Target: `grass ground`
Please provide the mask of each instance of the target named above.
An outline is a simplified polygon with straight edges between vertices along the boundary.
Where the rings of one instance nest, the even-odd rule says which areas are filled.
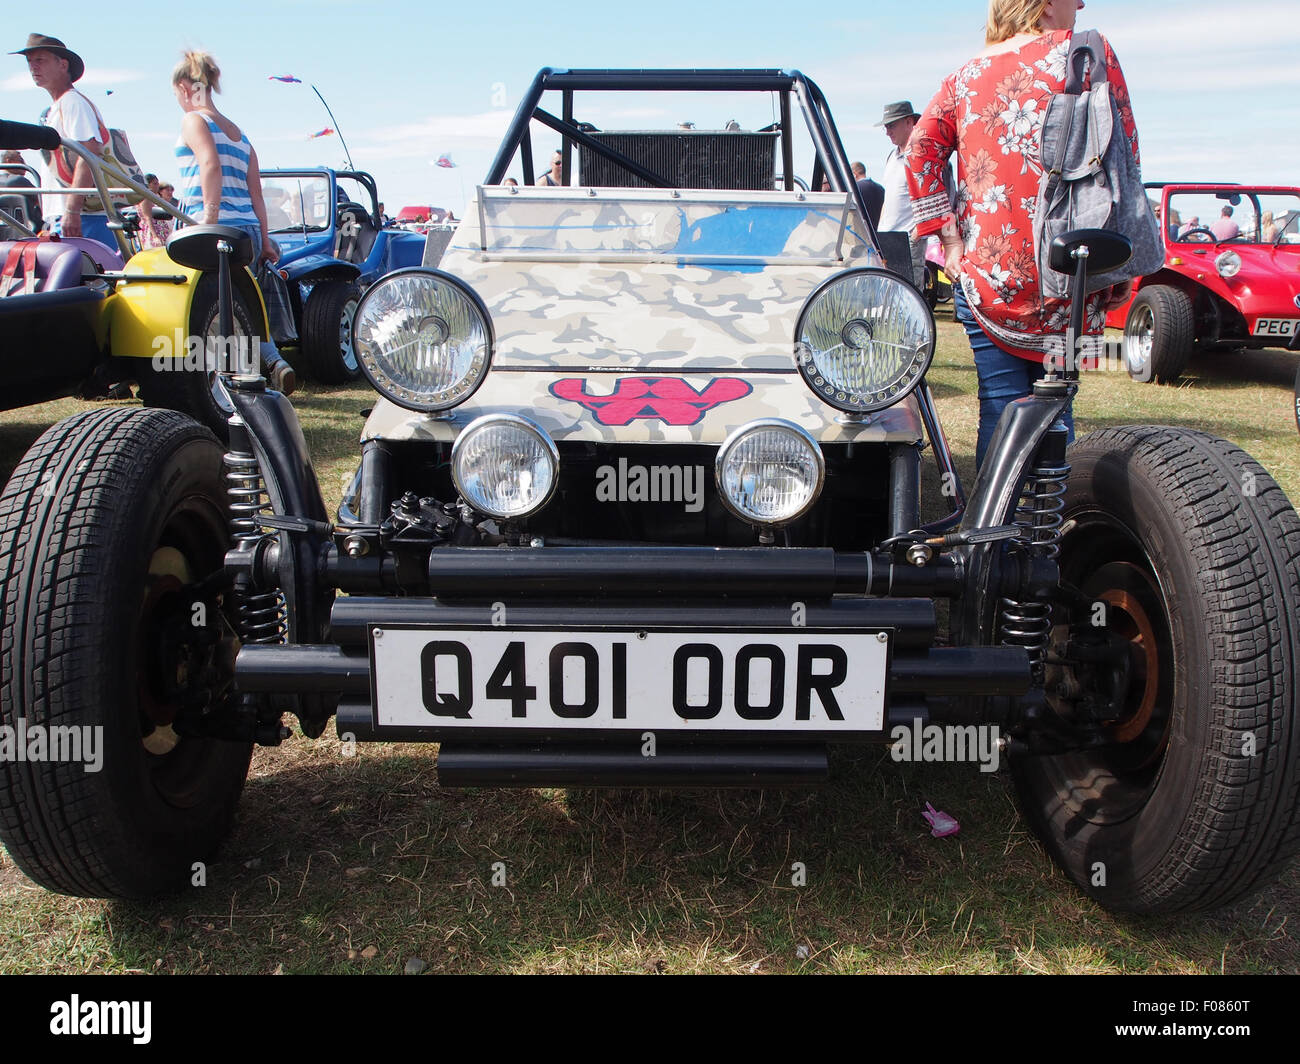
[[[111,903],[53,896],[29,882],[0,848],[0,972],[400,972],[412,957],[441,972],[1124,972],[1128,973],[1293,972],[1300,970],[1300,867],[1295,866],[1250,902],[1212,915],[1147,921],[1112,916],[1076,891],[1055,869],[1016,811],[1009,779],[963,766],[896,766],[880,748],[836,753],[830,784],[810,792],[442,791],[435,782],[435,749],[395,745],[365,746],[348,759],[329,733],[255,754],[235,833],[209,872],[206,886],[154,905]],[[1136,385],[1119,372],[1090,373],[1075,407],[1079,432],[1122,423],[1165,423],[1206,429],[1237,441],[1272,471],[1293,500],[1300,500],[1300,449],[1290,408],[1295,355],[1265,352],[1194,361],[1181,388]],[[325,493],[335,502],[354,466],[361,411],[374,399],[367,388],[314,389],[294,397]],[[962,475],[971,480],[976,419],[974,369],[957,326],[942,321],[940,347],[931,381]],[[0,414],[0,479],[46,426],[86,404],[69,401]],[[955,838],[931,839],[919,814],[927,801],[957,817],[963,828]],[[791,883],[795,863],[806,868],[806,886]]]

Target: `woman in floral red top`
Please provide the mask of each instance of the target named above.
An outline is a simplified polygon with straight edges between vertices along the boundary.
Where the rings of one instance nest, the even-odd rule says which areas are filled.
[[[1032,215],[1042,171],[1038,154],[1041,123],[1049,98],[1064,88],[1066,61],[1081,0],[990,0],[985,50],[944,80],[911,135],[906,152],[917,237],[938,233],[944,246],[946,273],[962,283],[953,287],[958,314],[970,337],[980,380],[980,425],[976,462],[981,463],[1000,414],[1009,401],[1029,394],[1033,381],[1044,375],[1045,338],[1063,333],[1068,309],[1064,301],[1041,298],[1032,237]],[[1123,130],[1137,159],[1137,136],[1124,77],[1109,43],[1104,44],[1107,75],[1121,115]],[[1130,286],[1126,283],[1088,298],[1086,331],[1101,332],[1106,308],[1126,300]],[[951,207],[940,177],[953,150],[958,159],[956,207]]]

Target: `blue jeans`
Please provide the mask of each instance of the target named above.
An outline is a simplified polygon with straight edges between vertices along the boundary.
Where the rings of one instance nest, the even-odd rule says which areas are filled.
[[[968,334],[978,375],[978,394],[980,411],[976,455],[976,469],[981,467],[997,424],[1008,403],[1031,394],[1033,383],[1046,375],[1043,363],[1018,357],[997,346],[978,324],[965,299],[959,281],[953,285],[953,296],[957,318]],[[1072,404],[1066,407],[1061,416],[1068,433],[1067,441],[1074,441]]]
[[[261,226],[254,224],[223,222],[225,224],[249,234],[253,243],[254,257],[251,267],[255,269],[257,263],[261,256],[262,244]],[[269,336],[260,340],[260,356],[268,369],[283,360],[274,341]]]

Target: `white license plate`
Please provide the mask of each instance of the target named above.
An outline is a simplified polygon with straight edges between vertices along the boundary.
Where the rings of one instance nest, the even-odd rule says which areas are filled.
[[[1276,336],[1280,338],[1290,337],[1295,334],[1297,325],[1300,319],[1280,318],[1258,318],[1255,323],[1252,335],[1259,336]]]
[[[375,628],[371,640],[377,726],[386,727],[576,730],[685,730],[707,732],[861,732],[883,730],[889,640],[885,633],[817,629],[702,632],[682,629],[577,630],[433,629]]]

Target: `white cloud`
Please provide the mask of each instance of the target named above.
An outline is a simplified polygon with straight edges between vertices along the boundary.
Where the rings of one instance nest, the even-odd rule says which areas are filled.
[[[1282,51],[1300,41],[1300,21],[1296,21],[1294,0],[1257,0],[1223,7],[1181,8],[1175,17],[1168,9],[1148,10],[1139,5],[1108,11],[1103,31],[1113,43],[1122,63],[1128,51],[1145,52],[1178,61],[1200,54],[1222,55],[1225,50],[1232,50],[1236,44],[1255,47],[1264,41]]]
[[[144,80],[146,76],[144,72],[135,70],[108,68],[97,68],[89,67],[83,78],[77,82],[78,87],[111,87],[120,84]]]
[[[139,131],[132,129],[130,133],[130,139],[133,144],[149,142],[165,142],[171,144],[175,144],[178,135],[175,131],[167,132],[151,131],[147,130]]]
[[[385,158],[428,158],[430,153],[438,153],[471,144],[495,146],[500,143],[512,117],[512,111],[491,111],[474,114],[432,116],[419,121],[369,130],[353,141],[359,152],[363,149],[381,152]]]
[[[109,88],[126,83],[143,80],[146,76],[144,72],[136,70],[109,68],[88,68],[85,74],[76,84],[78,89],[93,88]],[[0,81],[0,90],[45,92],[35,86],[28,72],[9,76]]]
[[[605,110],[597,108],[590,112],[591,115],[612,119],[664,118],[669,116],[670,112],[663,108],[651,107],[624,107]]]

